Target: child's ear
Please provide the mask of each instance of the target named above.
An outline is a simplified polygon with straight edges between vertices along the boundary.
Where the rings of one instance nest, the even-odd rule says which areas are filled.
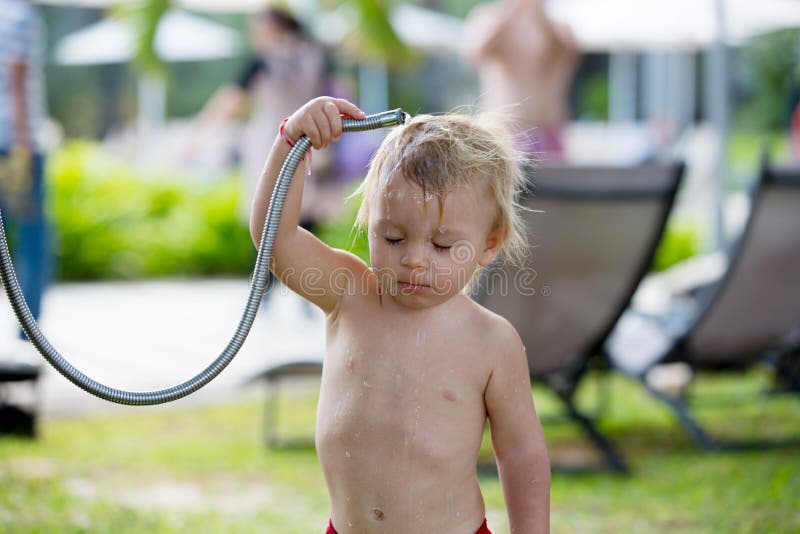
[[[478,258],[478,262],[482,267],[486,267],[493,261],[500,251],[505,238],[506,232],[500,228],[494,228],[489,234],[485,242],[484,248]]]

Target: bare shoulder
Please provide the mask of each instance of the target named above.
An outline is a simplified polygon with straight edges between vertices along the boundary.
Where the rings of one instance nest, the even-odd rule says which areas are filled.
[[[501,354],[513,357],[520,354],[524,354],[525,350],[520,337],[515,328],[507,319],[491,311],[472,300],[468,298],[470,308],[469,321],[481,340],[481,344],[487,344],[493,347],[492,354],[496,356]]]
[[[340,266],[332,276],[331,284],[334,292],[340,297],[335,308],[328,313],[328,319],[335,321],[345,309],[347,312],[368,311],[370,307],[379,304],[380,294],[378,287],[378,279],[371,267],[366,264],[361,258],[348,251],[337,249],[340,260]]]

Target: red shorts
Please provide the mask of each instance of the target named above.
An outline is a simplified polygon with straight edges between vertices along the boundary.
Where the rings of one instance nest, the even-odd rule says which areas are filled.
[[[476,534],[491,534],[491,532],[487,526],[487,521],[486,518],[480,527],[476,532]],[[326,531],[326,534],[337,534],[337,533],[333,526],[331,521],[329,519],[329,524]]]

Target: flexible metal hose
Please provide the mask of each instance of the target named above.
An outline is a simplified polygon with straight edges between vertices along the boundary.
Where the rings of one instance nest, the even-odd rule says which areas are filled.
[[[311,144],[308,136],[303,136],[290,151],[281,168],[270,202],[245,309],[239,324],[232,338],[221,354],[208,367],[192,378],[176,386],[156,391],[134,392],[111,388],[92,379],[70,364],[45,338],[32,315],[18,284],[11,260],[0,209],[0,277],[20,325],[32,343],[47,361],[66,378],[89,393],[112,402],[129,405],[151,405],[169,402],[191,394],[211,381],[229,364],[240,349],[250,331],[268,282],[270,260],[286,195],[293,175]],[[343,132],[363,131],[404,124],[407,116],[402,110],[398,109],[368,116],[363,120],[344,119]]]

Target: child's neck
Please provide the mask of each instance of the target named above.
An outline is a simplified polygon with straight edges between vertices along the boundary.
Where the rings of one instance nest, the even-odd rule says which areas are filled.
[[[397,300],[389,293],[380,291],[380,304],[382,309],[393,313],[413,315],[423,318],[428,315],[435,314],[440,314],[457,305],[459,300],[466,296],[460,293],[444,301],[433,304],[429,306],[419,307],[408,306]]]

